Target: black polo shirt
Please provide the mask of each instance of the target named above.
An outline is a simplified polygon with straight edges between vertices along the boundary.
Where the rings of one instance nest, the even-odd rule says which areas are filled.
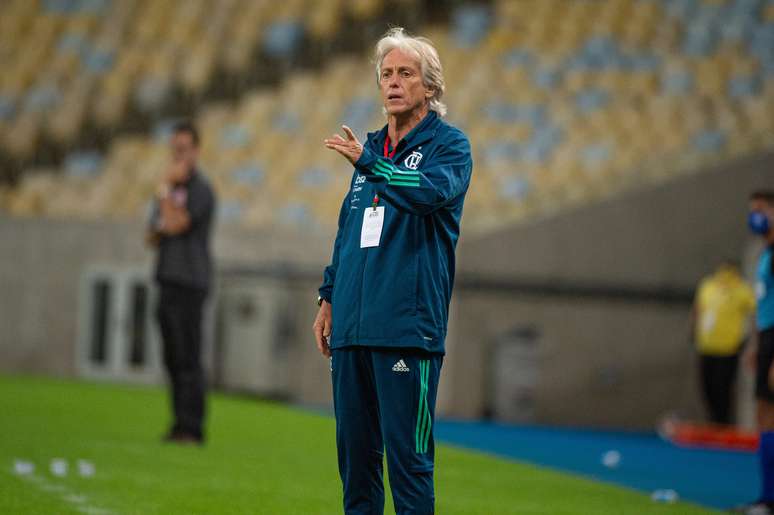
[[[158,247],[155,275],[156,281],[162,285],[166,284],[187,287],[208,292],[211,283],[212,261],[209,246],[209,241],[216,200],[211,186],[199,170],[194,170],[187,181],[174,187],[170,192],[173,202],[185,206],[191,218],[191,226],[184,232],[175,236],[161,235]],[[150,222],[152,231],[156,229],[160,213],[158,199],[154,204]]]

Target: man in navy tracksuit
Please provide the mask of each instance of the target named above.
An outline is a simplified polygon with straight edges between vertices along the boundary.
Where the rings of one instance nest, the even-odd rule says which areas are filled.
[[[465,134],[441,120],[446,108],[440,101],[444,86],[438,54],[427,39],[408,37],[401,28],[391,29],[376,47],[377,76],[388,122],[382,130],[369,134],[363,146],[347,126],[343,127],[346,137],[338,135],[324,141],[327,147],[345,156],[355,167],[350,188],[341,208],[331,264],[326,269],[318,300],[320,308],[314,327],[319,350],[331,359],[339,467],[344,493],[345,514],[382,515],[384,508],[382,464],[385,447],[396,513],[426,515],[434,513],[433,467],[434,463],[433,421],[455,268],[455,253],[464,199],[470,181],[472,165],[470,147]]]

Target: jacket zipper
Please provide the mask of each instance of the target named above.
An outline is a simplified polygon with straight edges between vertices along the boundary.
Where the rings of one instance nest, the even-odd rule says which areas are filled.
[[[364,289],[365,271],[370,248],[365,248],[366,253],[363,259],[361,273],[361,280],[359,288],[360,294],[358,306],[357,321],[356,340],[355,344],[360,345],[360,336],[362,321],[362,305],[364,301]],[[373,187],[369,192],[369,196],[373,195]],[[364,204],[363,210],[368,209],[368,207]]]
[[[365,271],[370,248],[366,249],[366,254],[363,260],[362,268],[361,272],[360,293],[361,291],[360,300],[358,306],[358,321],[356,339],[356,344],[359,345],[360,343],[360,333],[362,322],[362,307],[364,300],[364,294],[365,296],[364,287]]]

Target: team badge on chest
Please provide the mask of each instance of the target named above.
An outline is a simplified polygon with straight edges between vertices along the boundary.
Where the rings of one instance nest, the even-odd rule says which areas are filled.
[[[404,165],[409,169],[413,170],[417,170],[419,164],[423,156],[420,152],[414,151],[404,160]]]

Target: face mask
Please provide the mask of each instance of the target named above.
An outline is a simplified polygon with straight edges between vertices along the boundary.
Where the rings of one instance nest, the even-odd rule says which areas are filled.
[[[753,234],[764,236],[768,234],[770,230],[770,223],[766,214],[760,211],[750,211],[748,218],[748,227]]]

